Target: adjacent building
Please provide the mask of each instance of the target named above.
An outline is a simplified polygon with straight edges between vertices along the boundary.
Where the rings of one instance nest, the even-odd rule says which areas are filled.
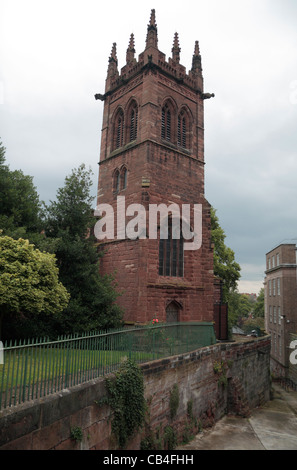
[[[297,282],[296,245],[288,243],[279,245],[266,254],[266,275],[264,284],[265,288],[265,322],[266,330],[271,336],[271,370],[276,377],[288,377],[290,362],[290,345],[291,339],[290,334],[297,332]]]

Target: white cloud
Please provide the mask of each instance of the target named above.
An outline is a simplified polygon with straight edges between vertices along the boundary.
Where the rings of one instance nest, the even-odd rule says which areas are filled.
[[[264,287],[263,282],[264,281],[254,281],[242,280],[244,281],[239,281],[238,286],[238,292],[243,293],[254,293],[258,295],[259,295],[260,290]]]

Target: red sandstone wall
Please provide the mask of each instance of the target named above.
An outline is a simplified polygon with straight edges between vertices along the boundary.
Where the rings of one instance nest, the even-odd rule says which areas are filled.
[[[103,245],[105,254],[101,262],[101,272],[114,272],[120,289],[123,294],[118,301],[125,311],[125,322],[147,322],[156,316],[165,321],[165,309],[170,301],[175,300],[182,306],[179,321],[213,321],[213,255],[210,243],[210,218],[209,205],[202,195],[202,168],[200,162],[149,142],[127,151],[123,154],[109,159],[100,167],[101,177],[99,203],[107,202],[113,205],[115,216],[115,235],[116,231],[117,211],[116,213],[117,195],[125,197],[125,207],[136,202],[149,209],[149,204],[174,203],[179,206],[182,214],[182,204],[203,204],[202,237],[202,245],[200,250],[184,251],[184,278],[158,276],[159,253],[157,240],[117,241],[113,243],[109,242]],[[128,169],[128,187],[116,195],[112,191],[112,175],[115,168],[120,167],[124,161]],[[146,187],[142,187],[143,177],[147,180]],[[147,216],[147,235],[149,234],[148,215]]]
[[[166,63],[164,54],[159,52],[154,58],[158,67],[141,68],[143,57],[130,70],[130,65],[121,70],[121,75],[129,81],[125,83],[118,81],[117,74],[113,80],[108,78],[104,105],[97,204],[105,203],[112,204],[116,213],[117,196],[125,196],[126,207],[133,203],[143,204],[148,211],[149,204],[168,204],[175,203],[181,208],[182,204],[203,204],[203,220],[202,224],[203,236],[202,247],[195,251],[184,251],[184,278],[158,276],[159,255],[157,242],[153,240],[124,241],[106,244],[102,246],[106,253],[101,262],[101,273],[115,272],[117,281],[122,294],[118,301],[125,311],[125,322],[147,322],[156,316],[163,321],[166,317],[165,307],[174,299],[180,306],[179,321],[213,321],[213,256],[210,241],[210,207],[204,196],[204,103],[197,91],[203,88],[202,76],[198,74],[196,78],[184,76],[184,83],[176,81],[176,71],[185,73],[184,68],[178,64]],[[188,138],[191,144],[187,150],[177,147],[177,122],[173,122],[171,143],[161,140],[161,111],[164,100],[169,98],[172,106],[172,119],[177,120],[178,111],[184,106],[191,119]],[[115,151],[113,144],[114,123],[117,110],[121,107],[126,113],[132,99],[138,103],[138,131],[136,141],[125,144]],[[116,169],[120,169],[123,164],[128,170],[128,180],[127,187],[118,193],[113,192],[113,174]]]
[[[150,432],[152,436],[158,435],[162,444],[164,430],[167,425],[173,426],[180,442],[186,429],[192,426],[191,431],[198,431],[199,425],[204,428],[213,424],[223,416],[227,411],[246,416],[251,408],[258,406],[270,399],[270,375],[269,364],[270,336],[241,342],[219,344],[197,350],[191,353],[143,364],[145,395],[149,408],[149,419],[144,430],[129,443],[128,450],[138,450],[142,439]],[[83,449],[106,450],[116,449],[117,445],[111,435],[110,409],[106,405],[100,406],[95,403],[105,395],[104,379],[101,378],[48,397],[0,412],[0,450],[47,450],[52,449],[61,450]],[[179,403],[176,415],[172,420],[170,416],[170,394],[175,384],[178,386]],[[81,442],[75,442],[70,438],[71,428],[79,426],[84,434]],[[187,415],[189,402],[192,403],[192,420]],[[218,371],[218,365],[223,365],[222,369]]]

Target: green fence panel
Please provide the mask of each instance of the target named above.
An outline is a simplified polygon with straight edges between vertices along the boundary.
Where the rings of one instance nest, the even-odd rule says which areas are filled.
[[[3,349],[3,364],[0,364],[0,410],[30,400],[36,399],[93,379],[117,370],[122,362],[127,359],[131,359],[140,364],[160,358],[186,353],[216,343],[213,324],[208,322],[196,322],[194,323],[171,323],[148,326],[139,326],[107,331],[91,332],[80,335],[71,335],[60,337],[55,341],[50,341],[46,338],[32,339],[23,342],[5,343]]]

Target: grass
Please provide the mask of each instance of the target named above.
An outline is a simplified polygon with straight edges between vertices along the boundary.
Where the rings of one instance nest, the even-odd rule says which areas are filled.
[[[196,349],[204,344],[212,344],[211,340],[203,336],[203,329],[187,328],[181,338],[176,336],[176,329],[171,326],[168,330],[162,328],[143,330],[137,330],[137,336],[133,336],[129,331],[100,335],[94,334],[81,338],[66,338],[52,342],[43,341],[4,347],[4,365],[0,365],[0,409],[14,403],[20,403],[33,398],[38,398],[87,381],[117,370],[124,359],[131,359],[138,363],[142,363]]]
[[[33,386],[39,383],[47,381],[52,386],[49,382],[55,381],[54,385],[55,389],[60,389],[60,385],[65,386],[73,385],[105,374],[111,372],[116,369],[121,362],[127,358],[131,358],[137,362],[143,362],[152,360],[157,356],[152,353],[120,351],[118,350],[95,350],[65,349],[52,347],[48,348],[33,347],[29,349],[20,349],[4,353],[4,364],[0,366],[0,391],[4,392],[12,387]]]

